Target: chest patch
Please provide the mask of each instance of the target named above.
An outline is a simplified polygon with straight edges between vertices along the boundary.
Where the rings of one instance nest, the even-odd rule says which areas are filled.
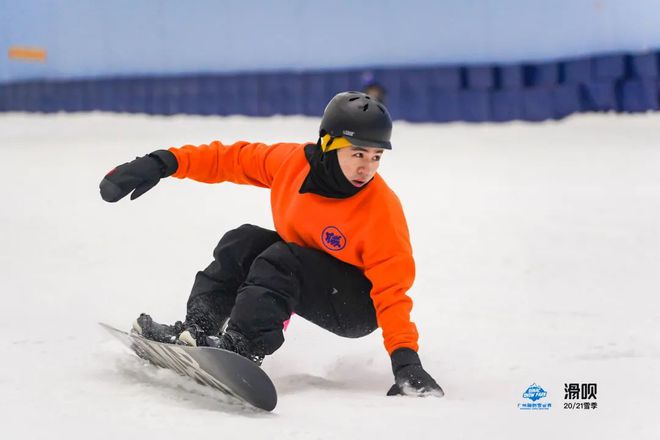
[[[333,226],[327,226],[323,231],[321,235],[321,242],[328,250],[333,251],[338,251],[342,249],[346,246],[346,238],[339,229]]]

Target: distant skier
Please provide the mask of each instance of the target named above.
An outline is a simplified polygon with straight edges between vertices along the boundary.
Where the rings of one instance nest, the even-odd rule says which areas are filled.
[[[406,221],[398,198],[376,171],[383,152],[391,149],[392,119],[383,104],[360,92],[346,92],[336,95],[327,105],[321,122],[319,141],[315,144],[280,143],[269,146],[261,143],[236,142],[228,147],[217,141],[204,145],[159,150],[119,166],[108,173],[99,184],[104,201],[116,202],[132,191],[131,199],[135,199],[153,187],[164,177],[188,178],[207,183],[231,182],[270,188],[272,213],[276,232],[247,224],[225,233],[214,251],[214,259],[206,269],[197,273],[187,305],[186,319],[171,325],[157,323],[144,313],[132,324],[135,331],[147,338],[162,342],[217,347],[236,352],[260,364],[265,356],[277,350],[284,342],[283,325],[294,313],[340,336],[352,338],[363,337],[381,326],[385,345],[391,359],[395,382],[387,394],[443,395],[442,389],[422,367],[418,354],[418,332],[410,317],[412,300],[405,294],[414,282],[415,268]]]

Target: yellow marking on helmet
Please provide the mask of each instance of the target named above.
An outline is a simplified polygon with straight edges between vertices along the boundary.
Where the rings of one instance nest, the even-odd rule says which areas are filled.
[[[343,137],[338,137],[332,138],[328,133],[322,137],[321,142],[321,148],[324,153],[326,152],[351,146],[351,142],[347,139]]]

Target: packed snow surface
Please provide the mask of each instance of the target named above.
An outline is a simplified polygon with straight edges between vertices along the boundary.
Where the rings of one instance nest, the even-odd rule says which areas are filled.
[[[363,339],[342,339],[295,316],[286,333],[286,344],[263,364],[279,391],[279,403],[273,414],[251,410],[173,373],[144,364],[101,330],[98,320],[126,328],[140,312],[148,312],[161,322],[182,319],[194,273],[210,263],[211,253],[223,233],[246,222],[272,228],[268,189],[228,184],[211,185],[169,178],[136,201],[102,202],[97,185],[104,174],[114,166],[159,148],[219,141],[316,141],[317,118],[155,117],[93,113],[46,115],[6,114],[0,115],[1,289],[0,437],[7,439],[266,439],[556,439],[560,438],[647,439],[660,437],[660,115],[580,115],[558,122],[491,125],[395,123],[394,149],[384,155],[380,172],[402,201],[408,220],[417,266],[417,279],[411,291],[423,365],[446,390],[446,398],[384,397],[393,377],[379,331]],[[564,383],[597,383],[597,409],[565,409]],[[534,383],[549,393],[541,402],[552,403],[551,410],[520,410],[518,405],[532,402],[521,395]]]

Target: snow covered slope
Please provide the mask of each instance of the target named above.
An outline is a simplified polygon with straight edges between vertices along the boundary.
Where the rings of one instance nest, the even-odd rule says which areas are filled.
[[[659,438],[660,379],[660,115],[584,115],[546,124],[468,125],[395,125],[394,150],[385,154],[380,172],[399,195],[407,213],[418,269],[416,282],[410,293],[415,302],[413,317],[419,327],[422,362],[448,393],[444,399],[385,398],[392,376],[379,333],[357,341],[338,338],[294,316],[284,347],[263,364],[281,394],[275,413],[263,414],[239,406],[187,380],[144,364],[103,333],[96,323],[101,320],[127,328],[138,312],[147,311],[160,321],[181,320],[195,272],[207,265],[222,233],[246,222],[272,228],[267,190],[230,184],[212,185],[169,179],[136,201],[105,204],[98,195],[98,181],[111,167],[158,148],[214,140],[313,141],[319,120],[298,117],[265,119],[184,117],[164,118],[109,114],[44,115],[0,115],[0,246],[0,354],[0,437],[7,439],[142,439],[146,435],[159,439],[221,439],[244,435],[251,439],[456,439]],[[597,409],[564,410],[564,383],[598,383]],[[553,407],[548,411],[520,411],[523,392],[534,382],[544,388]]]

